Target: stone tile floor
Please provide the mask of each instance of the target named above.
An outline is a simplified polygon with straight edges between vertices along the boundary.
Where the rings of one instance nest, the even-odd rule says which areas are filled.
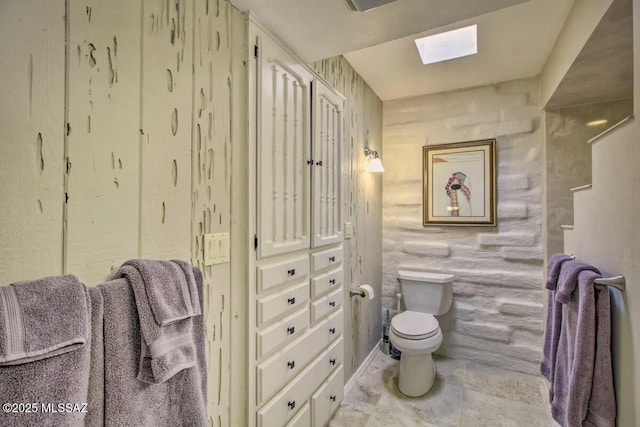
[[[399,362],[379,351],[364,373],[353,386],[330,422],[329,427],[363,427],[460,426],[464,427],[501,426],[527,427],[542,426],[558,426],[551,417],[548,405],[546,386],[541,376],[533,376],[499,369],[461,360],[456,360],[435,356],[437,375],[433,388],[424,397],[410,398],[403,395],[397,390],[397,375]]]

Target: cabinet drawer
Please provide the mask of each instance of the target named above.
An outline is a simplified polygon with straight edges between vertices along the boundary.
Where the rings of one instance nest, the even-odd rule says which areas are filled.
[[[259,359],[282,345],[301,333],[310,324],[309,315],[309,307],[305,306],[302,310],[298,311],[264,330],[257,333],[257,358]]]
[[[311,278],[312,290],[312,297],[315,297],[331,289],[336,288],[341,286],[343,281],[343,272],[341,268]]]
[[[309,399],[311,395],[321,384],[327,376],[326,360],[329,350],[326,350],[295,378],[261,408],[257,412],[257,423],[258,427],[279,427],[284,425],[296,415]]]
[[[303,278],[309,274],[309,257],[305,255],[299,257],[293,258],[289,260],[271,264],[263,265],[257,267],[257,288],[258,293],[280,285],[290,280]]]
[[[326,315],[328,313],[334,311],[342,305],[343,297],[343,293],[342,289],[338,289],[328,295],[317,300],[312,303],[312,321],[314,322]]]
[[[341,366],[344,360],[344,341],[342,335],[338,340],[331,345],[326,352],[325,351],[321,357],[322,359],[318,371],[318,375],[323,379],[329,376],[337,367]]]
[[[311,411],[310,404],[306,403],[302,409],[298,413],[285,427],[311,427]]]
[[[257,393],[258,404],[267,398],[283,385],[298,374],[316,355],[322,351],[329,341],[326,330],[329,321],[324,321],[287,346],[280,352],[257,366]]]
[[[337,265],[341,263],[343,259],[343,250],[342,246],[339,247],[314,253],[311,255],[312,263],[312,267],[314,272],[321,270],[325,268],[333,265]]]
[[[303,306],[305,302],[309,299],[309,282],[305,281],[294,286],[283,290],[269,296],[258,299],[257,304],[257,315],[258,327],[281,315]]]
[[[323,426],[327,423],[340,404],[343,398],[344,388],[343,368],[342,366],[337,370],[331,376],[313,395],[311,400],[312,414],[314,425],[318,427]]]
[[[340,309],[332,314],[327,318],[327,323],[324,327],[327,334],[328,340],[330,342],[334,340],[343,333],[344,323],[343,316],[344,310]]]

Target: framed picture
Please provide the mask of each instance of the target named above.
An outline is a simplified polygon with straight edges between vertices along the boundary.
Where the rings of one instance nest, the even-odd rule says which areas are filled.
[[[427,146],[423,147],[423,225],[482,226],[496,226],[496,178],[495,155],[495,139]]]

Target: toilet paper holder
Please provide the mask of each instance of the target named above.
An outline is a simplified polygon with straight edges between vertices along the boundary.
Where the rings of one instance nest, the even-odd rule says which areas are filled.
[[[375,294],[373,289],[370,285],[366,284],[360,284],[360,286],[356,289],[349,289],[350,295],[351,297],[356,296],[357,296],[363,299],[369,300],[373,299]]]
[[[349,290],[351,298],[352,297],[354,296],[358,296],[363,298],[366,296],[365,292],[361,290],[361,291],[356,290],[352,289]]]

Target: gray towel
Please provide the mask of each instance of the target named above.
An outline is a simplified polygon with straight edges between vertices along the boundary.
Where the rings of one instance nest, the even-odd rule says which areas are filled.
[[[3,403],[11,402],[28,406],[32,412],[8,413],[1,411],[0,416],[0,426],[41,426],[82,425],[91,408],[88,404],[88,388],[91,352],[91,336],[90,332],[91,304],[85,287],[73,276],[46,278],[30,282],[21,282],[0,289],[0,394]]]
[[[104,345],[105,423],[106,427],[115,426],[157,427],[168,426],[206,426],[206,370],[203,316],[193,317],[192,334],[197,362],[193,368],[182,370],[160,384],[151,384],[137,380],[142,338],[134,294],[126,279],[119,279],[99,286],[103,296],[104,306]],[[198,270],[194,269],[199,301],[198,305],[202,311],[202,278]]]
[[[104,350],[103,327],[103,299],[101,290],[96,287],[88,288],[91,304],[91,353],[88,392],[88,401],[90,410],[85,419],[85,426],[94,427],[104,426]]]
[[[551,387],[551,405],[553,418],[561,425],[567,427],[589,426],[610,427],[615,426],[616,409],[611,358],[610,342],[611,332],[609,289],[602,285],[594,285],[593,280],[601,276],[590,266],[582,264],[577,276],[577,285],[569,284],[567,289],[573,286],[573,292],[568,294],[569,300],[563,307],[563,319]],[[576,264],[567,269],[566,277],[570,280],[574,277],[575,269],[580,267]],[[562,271],[560,276],[559,287],[563,285],[562,280],[566,273]]]
[[[141,353],[137,378],[141,381],[156,384],[165,381],[182,370],[195,366],[197,359],[192,334],[192,317],[200,316],[201,310],[198,301],[198,293],[192,268],[189,264],[170,261],[142,260],[130,260],[121,266],[113,278],[126,278],[131,285],[135,298],[142,336]]]
[[[197,292],[191,264],[181,261],[170,261],[135,259],[124,263],[121,270],[126,266],[131,267],[136,270],[138,277],[132,277],[128,274],[117,272],[115,278],[127,276],[132,283],[136,296],[145,294],[152,314],[156,324],[164,326],[186,318],[201,314],[198,304]]]
[[[549,259],[547,280],[545,287],[549,290],[547,304],[547,314],[546,325],[543,348],[543,355],[540,369],[541,373],[548,381],[552,381],[552,373],[554,369],[555,355],[556,354],[562,319],[562,304],[556,300],[556,288],[562,265],[566,262],[574,260],[571,256],[564,254],[555,254]]]

